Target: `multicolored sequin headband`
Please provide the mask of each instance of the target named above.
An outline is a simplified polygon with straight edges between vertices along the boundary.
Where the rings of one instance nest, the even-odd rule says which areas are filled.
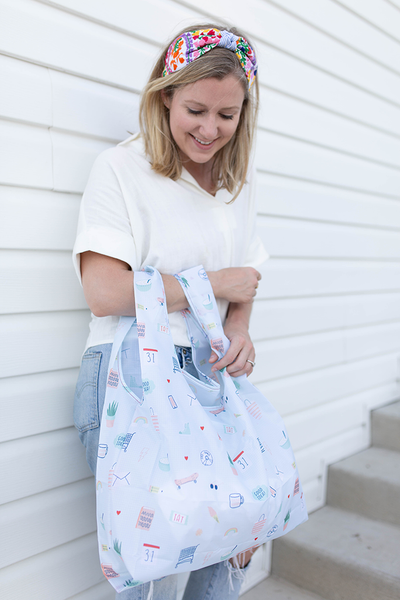
[[[225,30],[211,29],[186,32],[175,39],[168,49],[165,60],[165,67],[162,74],[164,76],[176,72],[217,46],[235,52],[246,75],[250,88],[257,74],[257,62],[253,49],[243,37],[239,37]]]

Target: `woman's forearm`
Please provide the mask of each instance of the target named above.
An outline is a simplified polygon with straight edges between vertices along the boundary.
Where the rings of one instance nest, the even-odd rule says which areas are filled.
[[[225,328],[234,327],[232,326],[242,327],[248,330],[249,326],[251,313],[252,309],[252,304],[234,303],[230,303],[228,310],[225,324]]]
[[[136,316],[133,281],[134,275],[127,264],[119,260],[92,252],[86,252],[81,254],[81,265],[82,281],[85,297],[89,307],[95,316],[99,317],[110,316]],[[178,311],[188,307],[188,302],[179,283],[173,275],[162,275],[166,296],[166,300],[168,312]]]
[[[95,316],[101,317],[108,316],[135,316],[135,303],[133,283],[133,273],[127,263],[111,257],[88,251],[81,254],[81,269],[82,281],[85,297],[89,307]],[[236,322],[239,319],[244,322],[249,319],[253,299],[258,282],[261,276],[256,270],[249,267],[228,268],[208,273],[215,297],[227,300],[231,303],[228,318]],[[188,307],[188,302],[180,284],[173,275],[162,274],[165,291],[167,308],[168,312],[175,312]],[[239,308],[246,305],[249,309]]]

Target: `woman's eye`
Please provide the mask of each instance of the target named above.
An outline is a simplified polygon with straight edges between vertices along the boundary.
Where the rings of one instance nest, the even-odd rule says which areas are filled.
[[[188,108],[188,113],[194,115],[198,115],[202,113],[202,111],[198,111]]]
[[[233,115],[229,115],[221,114],[221,117],[224,119],[233,120]]]

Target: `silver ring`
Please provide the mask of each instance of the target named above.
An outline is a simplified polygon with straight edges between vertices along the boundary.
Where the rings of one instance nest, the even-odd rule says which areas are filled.
[[[247,360],[246,362],[249,362],[252,366],[254,368],[256,363],[248,359]]]

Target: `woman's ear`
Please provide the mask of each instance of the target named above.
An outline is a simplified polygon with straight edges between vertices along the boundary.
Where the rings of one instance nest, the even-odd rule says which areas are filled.
[[[167,109],[170,109],[170,99],[168,95],[166,94],[164,89],[162,90],[161,91],[161,97],[164,104]]]

